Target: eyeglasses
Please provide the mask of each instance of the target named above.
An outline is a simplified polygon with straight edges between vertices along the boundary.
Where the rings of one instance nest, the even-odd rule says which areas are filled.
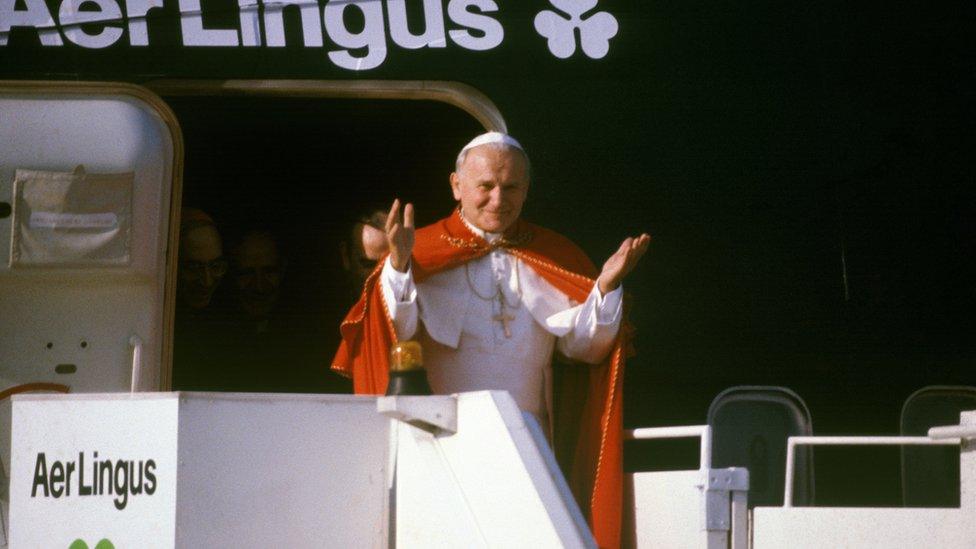
[[[261,265],[263,266],[251,267],[237,267],[234,271],[234,275],[241,278],[253,278],[258,276],[259,274],[265,277],[274,276],[279,276],[281,270],[278,265]]]
[[[190,260],[185,260],[180,263],[180,270],[185,274],[195,278],[202,278],[207,271],[213,276],[219,277],[225,275],[228,269],[228,263],[226,259],[222,257],[206,262]]]

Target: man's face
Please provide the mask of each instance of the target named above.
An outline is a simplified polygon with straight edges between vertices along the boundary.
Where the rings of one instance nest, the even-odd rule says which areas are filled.
[[[451,174],[451,182],[454,198],[460,202],[465,218],[477,227],[485,231],[495,233],[503,233],[513,225],[518,218],[526,198],[529,185],[526,161],[522,154],[513,150],[493,148],[488,146],[480,146],[469,150],[459,171]]]
[[[269,235],[252,234],[245,237],[235,251],[235,281],[241,308],[249,317],[262,317],[268,315],[276,304],[279,296],[282,277],[282,267],[276,244]]]
[[[227,269],[227,264],[223,257],[221,240],[216,228],[210,225],[203,225],[186,230],[181,238],[178,274],[178,294],[185,305],[193,309],[203,309],[209,304],[214,293]]]
[[[377,263],[388,251],[388,247],[385,232],[368,224],[360,223],[353,227],[353,240],[354,244],[349,254],[347,269],[358,283],[363,283],[375,267]],[[386,218],[385,214],[381,214],[383,224]]]

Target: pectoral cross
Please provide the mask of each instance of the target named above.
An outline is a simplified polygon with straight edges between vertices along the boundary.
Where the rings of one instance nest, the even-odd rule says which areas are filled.
[[[498,297],[500,308],[500,313],[492,317],[492,320],[501,322],[503,327],[503,331],[506,338],[511,338],[511,332],[509,326],[509,322],[515,320],[514,316],[505,314],[505,301],[500,286],[498,292]]]

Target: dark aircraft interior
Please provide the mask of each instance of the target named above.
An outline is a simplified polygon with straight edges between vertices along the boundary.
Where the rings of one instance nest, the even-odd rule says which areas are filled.
[[[971,176],[964,143],[949,135],[924,137],[912,129],[894,132],[865,160],[850,161],[845,177],[788,188],[769,168],[766,181],[700,182],[689,172],[685,188],[647,191],[660,200],[649,209],[664,215],[652,219],[643,204],[621,204],[619,216],[588,204],[589,212],[565,208],[591,191],[571,170],[583,159],[543,159],[525,212],[529,219],[556,228],[579,242],[598,265],[604,258],[603,242],[619,241],[631,227],[644,227],[656,237],[649,255],[627,283],[638,305],[630,317],[638,330],[637,357],[629,363],[625,387],[625,423],[629,427],[704,423],[710,400],[730,385],[777,385],[795,389],[811,408],[815,434],[897,434],[900,405],[913,390],[929,384],[973,384],[972,308],[974,304]],[[338,248],[353,219],[365,209],[388,206],[395,196],[416,205],[418,227],[440,218],[454,206],[447,182],[457,150],[482,128],[470,115],[452,106],[428,101],[165,96],[180,122],[186,147],[182,205],[203,209],[217,221],[228,249],[243,232],[256,226],[274,233],[288,262],[280,302],[311,328],[272,352],[277,364],[260,367],[252,391],[349,392],[349,384],[328,372],[327,365],[338,342],[337,324],[357,295],[342,271]],[[817,448],[816,502],[867,505],[900,505],[898,448]],[[697,455],[696,441],[627,442],[628,470],[694,468]],[[552,185],[568,181],[566,198],[552,195]],[[297,375],[283,373],[292,361],[304,361]],[[930,180],[939,180],[940,193],[929,192]]]
[[[429,101],[395,101],[198,97],[166,98],[180,122],[186,146],[182,206],[201,209],[214,219],[224,241],[224,256],[230,256],[236,242],[249,230],[267,231],[273,236],[285,261],[277,310],[288,312],[288,338],[269,338],[262,349],[229,359],[235,374],[207,382],[207,388],[227,390],[314,392],[350,392],[350,385],[327,369],[337,347],[339,322],[360,293],[343,270],[339,244],[349,240],[354,222],[378,209],[388,210],[394,198],[415,203],[417,224],[428,224],[453,208],[448,181],[455,151],[480,130],[480,124],[457,107]],[[233,267],[214,294],[214,306],[228,309],[234,315]],[[175,380],[179,380],[187,364],[174,363]],[[181,339],[178,321],[175,345],[178,359]],[[234,383],[235,376],[251,378],[245,385]],[[270,365],[255,363],[260,360],[278,362]],[[288,373],[289,367],[302,370]]]

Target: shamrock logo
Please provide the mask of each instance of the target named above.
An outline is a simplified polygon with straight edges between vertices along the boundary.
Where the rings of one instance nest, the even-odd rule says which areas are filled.
[[[99,540],[93,549],[114,549],[114,545],[107,539]],[[85,541],[81,539],[77,539],[69,545],[69,549],[88,549],[89,547]]]
[[[601,59],[609,52],[609,40],[617,34],[618,24],[615,17],[604,11],[597,12],[584,19],[582,15],[593,9],[599,0],[550,0],[551,4],[563,13],[543,9],[534,19],[534,27],[540,35],[548,39],[548,46],[552,54],[559,58],[564,59],[574,55],[576,48],[576,29],[579,29],[580,41],[583,52],[592,59]]]

